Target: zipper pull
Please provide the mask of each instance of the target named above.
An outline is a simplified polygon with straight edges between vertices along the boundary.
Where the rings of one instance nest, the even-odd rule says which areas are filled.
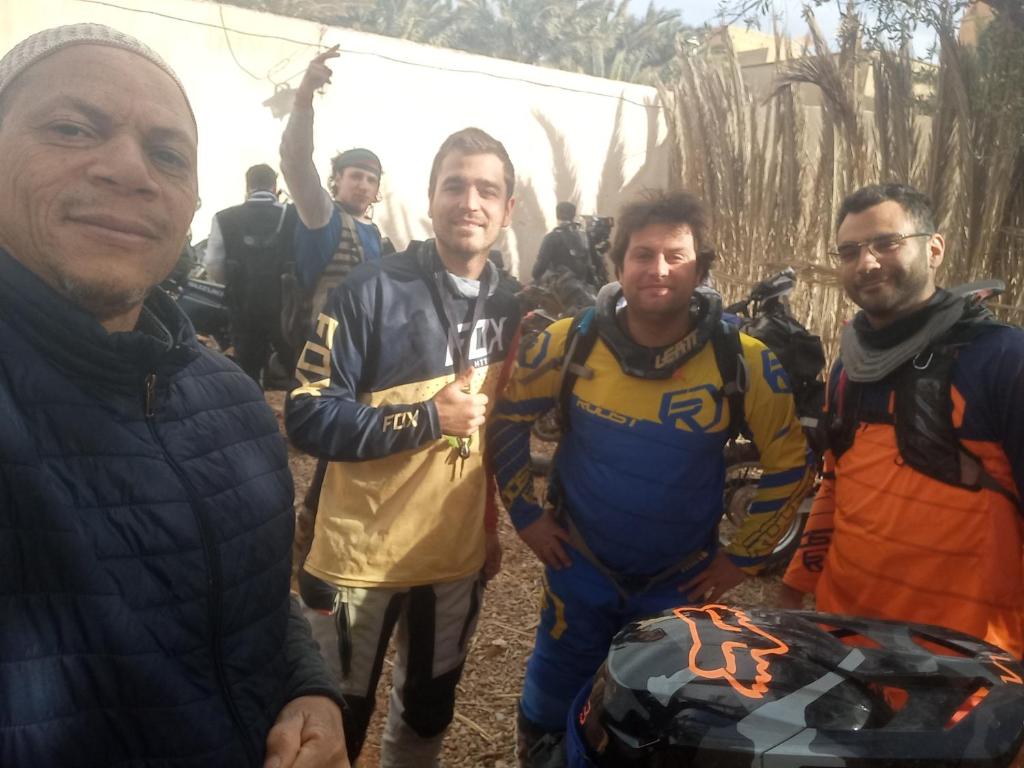
[[[145,381],[145,414],[146,418],[150,418],[155,415],[156,397],[156,389],[157,377],[155,373],[147,374]]]

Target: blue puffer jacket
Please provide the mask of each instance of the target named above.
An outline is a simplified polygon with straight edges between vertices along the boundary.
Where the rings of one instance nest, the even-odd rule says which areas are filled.
[[[340,700],[287,593],[292,532],[292,486],[283,439],[259,389],[235,366],[198,345],[187,320],[168,297],[157,290],[146,303],[139,331],[110,334],[0,250],[0,766],[160,766],[164,768],[260,765],[267,733],[284,703],[301,694],[324,694]]]

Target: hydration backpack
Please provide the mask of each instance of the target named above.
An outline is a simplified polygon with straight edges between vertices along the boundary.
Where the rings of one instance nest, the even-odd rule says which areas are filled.
[[[894,393],[892,413],[885,416],[894,427],[899,453],[905,463],[923,474],[946,484],[975,491],[985,488],[999,493],[1021,508],[1021,500],[986,471],[980,458],[962,444],[957,436],[952,417],[953,410],[952,387],[953,370],[960,350],[982,334],[1003,325],[983,306],[967,303],[961,320],[924,350],[894,372]],[[860,421],[861,389],[864,385],[850,380],[841,369],[834,391],[829,393],[825,433],[828,445],[837,460],[851,447]]]

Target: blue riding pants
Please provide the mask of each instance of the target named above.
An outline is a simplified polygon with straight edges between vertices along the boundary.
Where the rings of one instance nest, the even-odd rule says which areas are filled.
[[[587,684],[605,659],[613,636],[628,622],[688,603],[687,596],[679,591],[679,586],[692,578],[708,564],[708,558],[688,570],[645,591],[623,598],[606,576],[575,550],[567,548],[573,564],[559,570],[545,567],[540,621],[533,652],[528,661],[520,705],[523,715],[536,726],[553,732],[564,730],[568,711],[573,700],[582,687]]]

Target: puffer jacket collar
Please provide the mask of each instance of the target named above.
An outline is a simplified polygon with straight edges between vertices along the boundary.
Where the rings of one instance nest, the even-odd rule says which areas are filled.
[[[188,319],[167,294],[157,288],[150,293],[144,304],[145,324],[162,330],[154,334],[138,329],[128,332],[108,333],[96,319],[64,298],[6,252],[0,249],[0,318],[70,378],[94,388],[120,393],[136,392],[147,375],[154,373],[166,376],[183,367],[199,354],[194,332]]]

